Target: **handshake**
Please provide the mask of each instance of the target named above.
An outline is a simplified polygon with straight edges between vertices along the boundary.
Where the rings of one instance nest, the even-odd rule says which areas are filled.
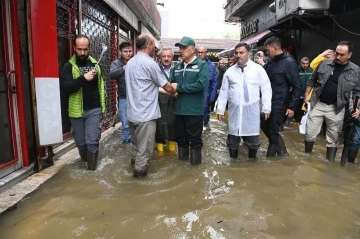
[[[167,83],[161,88],[159,89],[160,93],[164,93],[170,95],[172,97],[177,98],[178,94],[177,89],[177,83]]]

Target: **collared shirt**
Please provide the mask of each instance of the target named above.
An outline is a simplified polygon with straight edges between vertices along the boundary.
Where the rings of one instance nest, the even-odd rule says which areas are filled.
[[[139,52],[132,58],[131,58],[127,64],[125,75],[127,95],[127,116],[129,121],[135,123],[141,123],[160,118],[161,117],[158,100],[159,87],[163,87],[167,82],[167,81],[158,64],[151,57],[144,53]]]
[[[246,64],[246,67],[241,67],[237,64],[235,64],[226,71],[224,75],[223,80],[218,99],[217,113],[223,116],[228,104],[228,111],[229,115],[228,122],[228,130],[229,134],[239,136],[250,136],[259,135],[260,131],[260,108],[262,113],[270,113],[271,111],[272,90],[270,81],[263,67],[249,60]],[[261,91],[262,99],[260,104],[260,99],[259,88]]]
[[[185,74],[185,70],[187,66],[188,65],[195,61],[197,58],[195,55],[192,60],[188,63],[185,63],[185,61],[183,62],[184,64],[183,77]]]
[[[160,65],[164,71],[168,78],[170,78],[170,75],[172,67],[171,65],[170,68],[165,67],[163,64],[160,64]]]

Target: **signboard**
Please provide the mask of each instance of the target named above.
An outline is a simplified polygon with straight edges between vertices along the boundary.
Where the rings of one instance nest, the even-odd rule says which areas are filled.
[[[59,78],[49,78],[35,77],[36,97],[37,108],[38,124],[38,128],[40,141],[40,145],[50,145],[60,143],[63,141],[62,127],[61,110],[60,99],[60,95]]]
[[[252,34],[257,32],[258,30],[258,19],[255,20],[251,22],[247,23],[241,25],[241,31],[240,40]]]

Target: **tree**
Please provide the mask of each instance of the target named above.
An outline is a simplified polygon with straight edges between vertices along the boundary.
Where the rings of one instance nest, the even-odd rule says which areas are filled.
[[[225,32],[221,33],[222,37],[222,38],[226,39],[230,39],[239,40],[240,38],[240,31],[233,31],[229,32]]]

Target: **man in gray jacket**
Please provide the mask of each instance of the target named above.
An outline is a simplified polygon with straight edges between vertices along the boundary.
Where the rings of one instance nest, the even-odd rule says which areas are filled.
[[[129,128],[129,122],[127,116],[127,109],[126,92],[125,71],[127,62],[129,61],[133,54],[132,50],[132,46],[130,42],[125,41],[120,44],[119,48],[119,52],[120,58],[112,62],[110,69],[110,78],[116,80],[118,85],[118,90],[119,104],[118,106],[119,118],[122,124],[121,126],[123,143],[127,144],[131,142],[131,136]]]
[[[327,146],[326,158],[330,161],[334,161],[336,154],[339,139],[339,135],[342,130],[344,120],[345,108],[348,108],[349,99],[352,91],[353,97],[360,96],[360,67],[348,60],[351,58],[354,46],[350,41],[340,41],[337,46],[335,55],[335,59],[325,59],[313,73],[307,84],[304,100],[305,103],[311,101],[311,110],[308,117],[305,139],[305,152],[311,154],[316,137],[319,133],[323,122],[325,119],[327,126],[326,138]],[[312,96],[308,96],[313,87],[314,89]],[[353,114],[353,118],[358,116],[358,111]]]

